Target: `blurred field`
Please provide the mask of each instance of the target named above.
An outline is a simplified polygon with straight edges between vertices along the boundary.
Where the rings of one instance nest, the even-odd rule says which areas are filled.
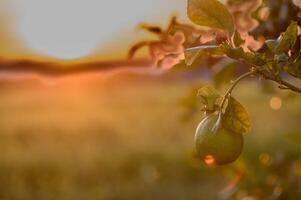
[[[235,91],[236,96],[247,106],[253,117],[253,128],[251,133],[245,136],[245,145],[242,157],[235,163],[227,166],[212,168],[206,166],[194,156],[194,130],[201,118],[201,113],[195,114],[187,121],[180,120],[187,110],[179,103],[181,98],[188,94],[193,84],[180,80],[166,82],[137,80],[125,82],[88,83],[46,85],[36,81],[26,84],[19,82],[0,83],[0,199],[17,199],[24,200],[28,199],[47,200],[58,199],[71,200],[84,199],[125,200],[144,199],[148,200],[161,199],[186,200],[237,199],[251,200],[262,199],[301,199],[301,134],[301,97],[287,96],[288,92],[270,93],[263,95],[258,85],[246,82]],[[284,101],[281,109],[276,111],[270,108],[270,99],[275,96],[279,97]]]

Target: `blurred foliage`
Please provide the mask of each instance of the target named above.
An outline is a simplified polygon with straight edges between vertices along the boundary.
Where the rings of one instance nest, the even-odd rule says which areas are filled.
[[[286,100],[286,93],[270,93],[260,92],[260,88],[256,83],[245,82],[237,92],[240,99],[251,111],[255,121],[251,133],[246,135],[245,147],[241,158],[233,164],[222,167],[206,167],[195,156],[193,146],[194,129],[201,116],[200,111],[183,124],[179,119],[186,111],[178,105],[178,100],[196,83],[189,83],[185,80],[174,79],[171,85],[165,78],[149,80],[145,77],[134,81],[103,83],[87,88],[84,83],[63,88],[59,85],[49,87],[37,82],[31,87],[22,82],[2,85],[0,96],[0,118],[0,199],[20,199],[24,200],[39,199],[47,200],[58,199],[66,200],[95,199],[113,200],[152,199],[172,199],[176,200],[191,199],[259,199],[299,199],[301,195],[301,178],[300,141],[296,138],[300,137],[301,98],[297,95],[294,99]],[[269,105],[269,101],[274,95],[283,99],[283,107],[275,112]],[[114,79],[120,81],[120,76]]]
[[[259,21],[259,23],[255,30],[252,31],[252,34],[258,37],[262,36],[268,39],[274,38],[278,37],[279,33],[284,32],[291,22],[292,21],[297,21],[299,26],[301,25],[301,21],[300,8],[299,8],[294,4],[292,0],[279,0],[275,1],[271,0],[265,0],[258,11],[257,10],[257,15],[253,16]],[[267,12],[267,17],[260,17],[260,12]]]

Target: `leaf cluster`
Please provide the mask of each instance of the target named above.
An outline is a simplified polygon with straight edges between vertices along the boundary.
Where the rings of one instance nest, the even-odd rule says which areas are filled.
[[[191,21],[198,25],[207,27],[219,31],[214,39],[204,44],[185,49],[185,60],[187,65],[193,64],[204,51],[213,56],[227,57],[236,61],[244,63],[249,66],[250,72],[234,81],[232,86],[222,98],[222,103],[217,102],[221,97],[215,89],[207,86],[200,89],[199,94],[205,106],[205,110],[210,113],[218,111],[222,118],[222,125],[233,132],[243,133],[249,131],[251,124],[250,116],[246,110],[231,94],[234,88],[241,80],[249,75],[258,75],[264,78],[278,83],[281,89],[289,89],[293,91],[301,93],[301,89],[284,80],[283,75],[289,76],[301,79],[301,63],[300,36],[298,36],[298,22],[292,21],[284,33],[280,33],[278,38],[265,41],[263,47],[257,51],[249,48],[245,45],[245,41],[237,28],[233,17],[231,13],[224,4],[217,0],[188,0],[187,12]]]
[[[238,61],[241,61],[254,68],[266,78],[276,81],[281,85],[283,84],[280,75],[282,73],[287,73],[297,78],[301,79],[301,72],[300,65],[301,61],[300,48],[300,38],[298,35],[298,24],[294,21],[288,26],[287,30],[276,39],[270,40],[266,40],[264,46],[260,51],[256,51],[243,47],[244,41],[239,32],[235,28],[234,22],[230,12],[227,10],[226,6],[216,0],[210,0],[206,1],[200,0],[188,0],[188,17],[195,23],[202,26],[207,26],[214,29],[217,28],[229,33],[226,39],[221,43],[216,39],[210,42],[211,45],[205,44],[196,47],[185,49],[186,62],[189,66],[197,59],[201,52],[206,51],[213,55],[223,55]],[[218,14],[210,12],[215,9],[216,7]],[[283,87],[289,87],[286,83]]]
[[[220,111],[222,115],[222,126],[232,132],[237,133],[246,133],[250,130],[251,126],[251,118],[248,112],[241,103],[233,97],[231,96],[227,99],[227,103],[226,108],[222,108],[223,105],[221,105],[223,98],[215,88],[209,85],[206,85],[199,89],[198,94],[204,106],[203,110],[204,110],[206,115],[218,111]]]

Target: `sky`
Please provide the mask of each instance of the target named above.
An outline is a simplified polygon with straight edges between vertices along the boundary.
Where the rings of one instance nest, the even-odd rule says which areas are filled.
[[[105,59],[118,58],[125,55],[130,45],[144,38],[147,34],[137,30],[138,23],[145,22],[154,24],[167,25],[171,14],[177,14],[181,20],[186,20],[186,0],[98,0],[12,0],[2,0],[0,3],[0,24],[2,28],[0,32],[0,42],[2,45],[0,52],[2,56],[13,57],[40,57],[60,59],[79,59],[92,58]]]

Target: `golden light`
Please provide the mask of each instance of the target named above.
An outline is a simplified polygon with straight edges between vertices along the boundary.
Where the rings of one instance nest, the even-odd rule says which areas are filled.
[[[271,98],[270,102],[270,106],[273,110],[277,110],[281,109],[282,105],[282,99],[278,97],[275,97]]]
[[[135,29],[140,22],[149,22],[162,25],[162,22],[167,21],[171,13],[179,10],[185,7],[185,1],[178,0],[170,5],[170,1],[154,0],[137,0],[117,1],[95,0],[8,0],[11,6],[16,20],[16,28],[20,39],[24,41],[28,47],[35,51],[35,53],[51,56],[56,58],[71,59],[83,57],[98,52],[108,55],[113,47],[115,52],[121,49],[126,53],[127,47],[137,40],[137,33]],[[117,46],[122,42],[122,46]],[[156,13],[154,16],[154,9]]]
[[[259,160],[261,163],[262,164],[268,166],[271,164],[272,160],[271,156],[267,153],[262,153],[261,155],[260,153]]]
[[[98,20],[97,15],[99,11],[99,3],[95,0],[79,0],[75,1],[65,0],[25,0],[27,1],[14,0],[17,11],[18,22],[17,26],[19,33],[26,43],[36,52],[59,58],[68,59],[76,58],[84,56],[90,53],[98,45],[100,30],[96,25]]]
[[[279,196],[283,193],[283,188],[280,186],[276,186],[274,189],[273,194],[274,192],[274,195],[278,197]]]
[[[215,158],[211,155],[207,155],[204,160],[205,163],[209,166],[214,166],[215,164]]]

